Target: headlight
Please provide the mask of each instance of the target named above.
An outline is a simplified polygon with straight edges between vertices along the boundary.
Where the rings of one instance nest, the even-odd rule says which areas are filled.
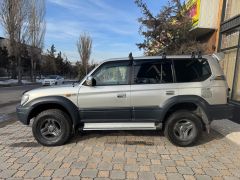
[[[21,105],[24,105],[29,99],[29,95],[28,94],[24,94],[21,99]]]

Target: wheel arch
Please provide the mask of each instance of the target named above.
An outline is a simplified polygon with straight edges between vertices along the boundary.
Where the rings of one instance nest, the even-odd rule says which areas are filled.
[[[196,111],[198,116],[200,116],[202,120],[202,122],[206,130],[209,132],[210,127],[210,123],[212,120],[212,118],[208,110],[209,109],[209,105],[207,101],[202,98],[198,96],[192,95],[188,96],[190,95],[184,96],[186,95],[182,96],[176,96],[171,98],[163,104],[162,118],[161,121],[163,124],[164,125],[170,115],[175,112],[179,110],[184,110],[184,109],[192,111]]]
[[[63,111],[68,114],[71,119],[71,122],[74,128],[75,127],[80,123],[80,120],[77,106],[71,101],[68,99],[64,97],[60,96],[46,96],[48,97],[43,97],[37,98],[33,100],[26,104],[26,106],[28,106],[32,109],[29,111],[28,118],[28,124],[29,124],[31,119],[35,117],[41,112],[48,109],[59,109]]]

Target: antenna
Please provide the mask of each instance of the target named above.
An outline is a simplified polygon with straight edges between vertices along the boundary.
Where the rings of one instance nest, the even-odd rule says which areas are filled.
[[[129,54],[129,60],[133,60],[133,56],[131,51]]]

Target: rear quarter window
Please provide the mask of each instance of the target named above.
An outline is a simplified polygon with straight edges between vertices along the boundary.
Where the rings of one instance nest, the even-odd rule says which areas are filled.
[[[177,83],[194,82],[199,82],[204,81],[210,77],[211,75],[211,70],[208,61],[205,59],[175,59],[174,61],[173,59],[175,71],[176,77],[176,81]]]

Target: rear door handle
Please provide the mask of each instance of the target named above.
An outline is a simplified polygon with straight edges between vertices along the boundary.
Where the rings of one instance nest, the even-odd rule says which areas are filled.
[[[166,95],[174,95],[175,93],[175,91],[166,91]]]
[[[124,93],[120,93],[122,94],[117,94],[117,98],[126,98],[126,94]]]

